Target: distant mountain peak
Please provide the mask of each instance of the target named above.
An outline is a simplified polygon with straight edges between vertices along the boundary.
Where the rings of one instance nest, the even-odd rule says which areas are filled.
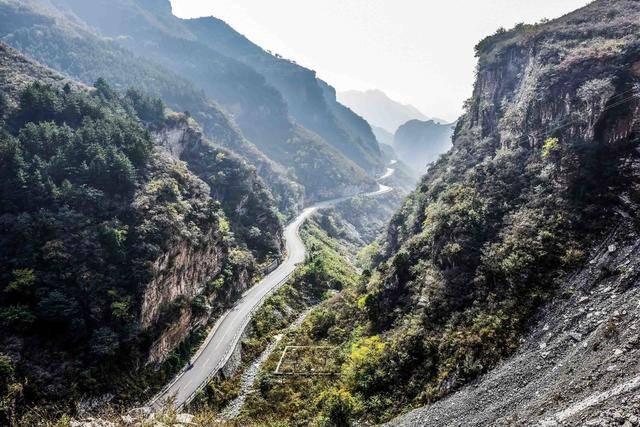
[[[373,126],[383,129],[392,134],[403,124],[414,119],[425,121],[430,119],[417,108],[409,104],[404,104],[389,97],[386,93],[379,89],[370,89],[365,91],[350,90],[338,93],[338,97],[339,101],[346,105],[357,113],[362,116]],[[439,122],[439,119],[433,119]]]

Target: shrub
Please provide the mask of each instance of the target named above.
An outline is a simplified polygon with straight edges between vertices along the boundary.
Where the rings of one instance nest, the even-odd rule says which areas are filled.
[[[15,295],[19,297],[24,297],[32,295],[34,292],[34,284],[36,280],[36,276],[33,269],[17,269],[13,271],[13,281],[11,281],[5,289],[5,292]]]
[[[360,410],[360,406],[354,397],[347,390],[336,388],[332,388],[323,392],[317,399],[317,405],[320,412],[319,420],[321,424],[325,424],[331,426],[349,426],[354,418]]]
[[[350,390],[358,392],[368,391],[374,388],[374,384],[379,380],[379,376],[385,374],[379,370],[380,368],[380,362],[384,354],[385,345],[379,336],[371,336],[359,340],[352,344],[351,349],[348,356],[347,363],[343,366],[341,375]]]

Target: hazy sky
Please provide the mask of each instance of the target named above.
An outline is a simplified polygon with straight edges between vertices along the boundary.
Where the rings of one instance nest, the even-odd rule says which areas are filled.
[[[590,2],[587,0],[171,0],[175,14],[183,18],[213,15],[224,20],[259,45],[317,71],[318,75],[340,90],[378,88],[397,100],[415,105],[427,115],[453,119],[460,114],[464,100],[470,97],[476,63],[473,48],[480,39],[495,32],[501,26],[509,28],[519,22],[536,22],[543,18],[555,18]]]

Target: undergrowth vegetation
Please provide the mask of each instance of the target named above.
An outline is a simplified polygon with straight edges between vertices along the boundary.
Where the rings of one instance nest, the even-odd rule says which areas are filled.
[[[300,231],[309,253],[305,262],[282,287],[269,297],[253,317],[246,335],[241,342],[241,363],[235,374],[229,378],[216,378],[197,396],[196,400],[191,406],[195,409],[195,413],[201,415],[210,411],[218,412],[225,408],[240,393],[240,379],[244,371],[265,349],[276,334],[282,333],[306,310],[344,289],[352,288],[357,281],[358,276],[353,267],[346,261],[345,251],[339,241],[331,237],[320,226],[316,217],[305,224]],[[323,326],[316,330],[318,334],[322,333]],[[313,311],[311,315],[317,317],[318,313]],[[257,386],[262,389],[263,385],[261,381]]]

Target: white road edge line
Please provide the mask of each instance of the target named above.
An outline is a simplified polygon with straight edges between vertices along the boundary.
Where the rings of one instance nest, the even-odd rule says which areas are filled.
[[[189,367],[193,365],[207,348],[224,321],[232,311],[236,310],[249,292],[261,283],[260,282],[245,292],[235,306],[226,311],[216,322],[203,343],[190,360],[190,364],[185,367],[158,393],[148,402],[147,407],[152,408],[164,397],[165,402],[172,396],[176,397],[179,390],[172,394],[168,394],[169,390],[189,372]],[[288,226],[295,225],[295,236],[300,240],[299,231],[303,223],[314,213],[318,210],[332,207],[342,202],[357,196],[379,196],[391,192],[393,188],[378,183],[379,189],[373,192],[358,194],[321,202],[304,209],[299,216],[290,222]],[[250,321],[255,310],[262,305],[263,301],[287,281],[295,270],[299,263],[294,263],[292,271],[288,273],[263,295],[250,309],[247,317],[243,322],[241,328],[236,333],[232,343],[231,350],[235,349],[240,338]],[[195,391],[188,396],[182,403],[174,402],[175,407],[179,409],[190,402],[198,391],[220,370],[232,355],[228,348],[221,361],[207,376],[200,384]],[[289,259],[292,254],[287,254],[284,260],[274,271],[263,278],[261,282],[279,270]],[[393,175],[395,169],[387,168],[385,173],[376,181],[380,181]],[[192,384],[191,378],[185,385]],[[227,336],[228,330],[223,337]],[[210,358],[205,361],[206,365]]]

